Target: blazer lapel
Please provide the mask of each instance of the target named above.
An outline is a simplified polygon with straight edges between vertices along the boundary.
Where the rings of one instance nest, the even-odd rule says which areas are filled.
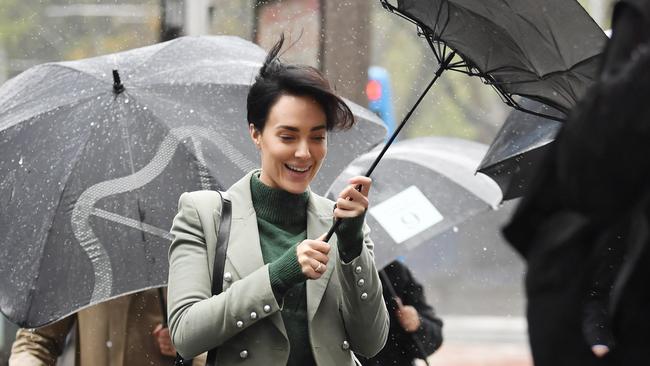
[[[256,270],[264,266],[260,243],[256,216],[252,201],[250,189],[250,183],[251,175],[257,171],[253,171],[245,176],[228,190],[228,193],[232,202],[232,221],[228,247],[226,256],[231,265],[236,273],[238,279],[244,278]],[[277,312],[269,317],[272,322],[284,336],[288,339],[285,327],[280,312]]]
[[[232,222],[227,253],[227,258],[233,267],[238,277],[242,279],[264,265],[260,244],[256,217],[252,202],[250,190],[250,184],[251,172],[231,187],[228,191],[232,204]]]
[[[317,280],[307,280],[306,286],[307,296],[307,303],[308,321],[312,320],[319,306],[333,272],[337,256],[335,252],[337,250],[336,245],[336,238],[333,236],[330,240],[331,247],[328,255],[329,261],[326,272]],[[332,214],[328,211],[319,210],[316,203],[316,198],[311,191],[308,207],[307,216],[307,237],[310,239],[316,239],[328,231],[332,223]]]

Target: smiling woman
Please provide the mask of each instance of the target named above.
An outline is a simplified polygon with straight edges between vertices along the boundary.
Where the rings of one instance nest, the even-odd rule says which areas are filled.
[[[232,218],[224,263],[215,263],[215,256],[221,212],[221,201],[217,192],[201,191],[182,194],[171,231],[174,237],[169,254],[169,326],[174,344],[182,357],[192,357],[212,349],[219,366],[239,364],[244,360],[253,364],[276,365],[354,365],[354,352],[370,358],[381,350],[386,340],[389,326],[379,278],[373,258],[373,246],[365,220],[371,179],[364,177],[353,177],[339,195],[335,203],[312,192],[309,187],[326,157],[328,132],[335,129],[348,129],[354,122],[353,114],[342,99],[336,95],[320,72],[309,66],[284,64],[277,59],[283,43],[282,37],[269,53],[247,96],[247,113],[250,137],[261,153],[261,169],[250,172],[224,193],[232,203]],[[213,296],[211,278],[212,265],[223,267],[223,291]],[[344,219],[329,243],[322,240],[335,218]]]

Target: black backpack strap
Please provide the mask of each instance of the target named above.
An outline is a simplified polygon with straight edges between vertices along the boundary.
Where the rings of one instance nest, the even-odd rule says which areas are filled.
[[[222,202],[220,222],[217,238],[214,261],[213,267],[212,286],[212,294],[217,295],[221,293],[223,289],[223,277],[231,224],[232,218],[232,204],[226,193],[218,191]],[[216,354],[217,348],[215,347],[208,352],[206,366],[216,366]]]

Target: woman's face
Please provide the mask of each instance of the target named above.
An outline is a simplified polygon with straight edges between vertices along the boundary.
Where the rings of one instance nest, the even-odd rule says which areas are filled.
[[[249,129],[251,136],[261,153],[261,171],[260,180],[268,186],[281,189],[296,194],[303,193],[317,173],[327,152],[326,116],[321,106],[310,97],[302,96],[282,95],[270,109],[263,132],[257,131],[251,123]]]

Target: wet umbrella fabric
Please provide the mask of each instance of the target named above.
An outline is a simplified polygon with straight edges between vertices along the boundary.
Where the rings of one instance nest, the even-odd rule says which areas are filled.
[[[501,192],[496,183],[482,174],[475,174],[475,170],[487,148],[484,144],[459,139],[438,137],[427,137],[402,141],[394,145],[386,154],[373,173],[372,204],[366,218],[372,230],[372,238],[375,245],[375,261],[379,267],[385,266],[396,258],[403,255],[467,219],[482,212],[496,208],[501,200]],[[364,172],[376,157],[378,151],[372,151],[354,160],[335,181],[328,191],[328,195],[331,199],[346,185],[349,178]]]
[[[508,104],[519,106],[513,95],[525,96],[544,103],[565,113],[578,101],[595,79],[600,56],[607,38],[605,34],[578,3],[572,0],[549,0],[545,1],[529,0],[486,0],[482,1],[460,0],[397,0],[396,8],[389,0],[381,0],[385,7],[416,23],[429,42],[439,62],[443,61],[450,48],[462,58],[462,62],[453,62],[446,68],[482,77],[485,82],[494,86]]]
[[[534,172],[562,126],[560,122],[539,115],[553,115],[560,119],[566,118],[563,114],[541,103],[530,100],[524,100],[521,104],[526,109],[540,114],[535,115],[518,110],[511,111],[486,153],[477,170],[489,176],[498,183],[503,193],[503,200],[508,200],[522,196],[528,187]]]
[[[87,306],[115,296],[165,284],[167,279],[167,250],[170,238],[168,230],[176,210],[178,196],[186,190],[227,188],[246,172],[258,166],[258,153],[248,137],[245,109],[247,91],[265,56],[265,52],[254,44],[235,37],[185,37],[176,40],[122,53],[78,61],[47,64],[35,67],[7,82],[0,90],[0,228],[3,234],[0,244],[0,310],[14,322],[26,327],[40,326]],[[313,190],[323,191],[346,164],[359,154],[370,149],[384,138],[385,129],[375,115],[352,104],[352,109],[360,121],[351,132],[331,134],[329,140],[331,151]],[[118,69],[122,84],[114,84],[112,69]]]

